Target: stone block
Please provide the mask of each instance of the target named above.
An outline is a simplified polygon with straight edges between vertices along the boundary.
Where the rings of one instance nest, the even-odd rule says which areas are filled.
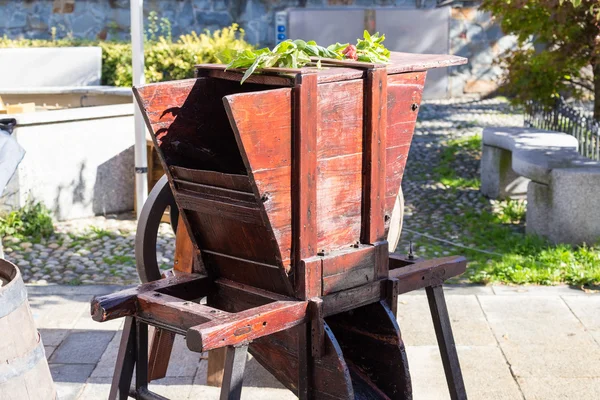
[[[549,233],[549,227],[552,223],[551,191],[548,185],[531,181],[530,180],[527,191],[526,227],[526,233],[546,237]]]
[[[600,168],[567,168],[563,169],[553,169],[551,175],[552,197],[552,222],[549,231],[549,238],[556,243],[580,244],[581,243],[594,244],[600,242],[600,191]]]
[[[530,179],[517,175],[512,168],[512,152],[501,148],[484,144],[482,149],[481,168],[481,192],[490,199],[523,198],[527,192],[527,185]]]

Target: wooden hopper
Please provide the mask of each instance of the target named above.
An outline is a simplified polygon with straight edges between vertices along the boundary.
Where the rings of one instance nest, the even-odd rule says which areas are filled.
[[[408,399],[411,395],[410,379],[403,342],[393,313],[398,286],[389,268],[409,264],[388,258],[387,230],[405,167],[428,69],[466,63],[465,59],[453,56],[392,53],[390,65],[380,65],[340,61],[323,69],[306,68],[298,70],[269,69],[240,85],[240,71],[226,71],[222,65],[197,65],[197,78],[146,85],[133,90],[142,110],[198,259],[198,273],[205,274],[215,287],[206,291],[208,306],[236,316],[235,328],[249,331],[257,329],[247,318],[265,313],[265,304],[275,304],[267,311],[278,313],[268,324],[280,324],[279,328],[244,339],[255,358],[284,384],[304,398],[381,398]],[[218,318],[209,328],[186,328],[189,349],[200,351],[235,344]],[[436,273],[439,263],[413,269],[400,284],[406,291],[444,281]],[[97,301],[97,320],[106,320],[108,299]],[[445,271],[464,269],[463,259],[446,261]],[[213,328],[221,333],[210,346],[207,333]],[[311,327],[308,331],[290,328],[304,323]],[[310,346],[308,356],[303,349]]]

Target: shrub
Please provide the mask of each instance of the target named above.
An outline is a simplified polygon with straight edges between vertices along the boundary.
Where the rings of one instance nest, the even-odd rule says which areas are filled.
[[[150,35],[150,40],[146,41],[144,53],[146,69],[145,73],[147,82],[155,82],[193,77],[195,64],[219,62],[217,54],[227,48],[238,50],[249,49],[253,47],[244,40],[244,31],[236,23],[220,30],[198,34],[194,32],[179,37],[176,42],[171,41],[169,27],[163,28],[161,36],[156,36],[157,32],[153,29]],[[29,39],[10,39],[6,37],[0,38],[0,48],[17,47],[62,47],[85,46],[98,46],[102,48],[102,84],[113,86],[132,86],[132,62],[131,43],[127,42],[103,41],[93,41],[67,38],[47,40]]]
[[[28,202],[25,206],[17,210],[12,211],[0,217],[0,236],[13,236],[18,238],[31,237],[37,239],[49,237],[54,233],[54,228],[51,216],[49,210],[42,204],[38,202]]]

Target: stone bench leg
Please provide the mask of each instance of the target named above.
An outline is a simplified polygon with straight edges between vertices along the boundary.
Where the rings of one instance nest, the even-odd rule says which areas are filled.
[[[600,190],[600,173],[597,169],[577,168],[568,168],[566,169],[554,169],[551,173],[551,181],[549,185],[533,182],[529,183],[527,198],[526,233],[545,237],[554,243],[583,244],[581,243],[594,244],[600,240]]]
[[[527,191],[527,185],[530,179],[517,175],[512,168],[512,152],[497,147],[489,146],[484,144],[482,149],[481,168],[481,192],[487,197],[493,199],[508,199],[506,198],[520,199],[525,198]]]
[[[532,181],[528,183],[527,196],[526,221],[526,233],[531,235],[532,234],[549,238],[550,234],[550,228],[553,224],[551,220],[552,216],[552,199],[550,187],[548,185]]]

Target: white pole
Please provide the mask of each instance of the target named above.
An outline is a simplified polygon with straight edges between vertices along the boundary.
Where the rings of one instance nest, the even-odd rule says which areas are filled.
[[[134,100],[135,159],[135,171],[136,203],[137,217],[139,218],[142,208],[148,193],[147,168],[146,127],[140,109]],[[131,25],[132,59],[133,85],[137,86],[145,84],[144,69],[144,45],[143,0],[130,0],[131,14]]]

